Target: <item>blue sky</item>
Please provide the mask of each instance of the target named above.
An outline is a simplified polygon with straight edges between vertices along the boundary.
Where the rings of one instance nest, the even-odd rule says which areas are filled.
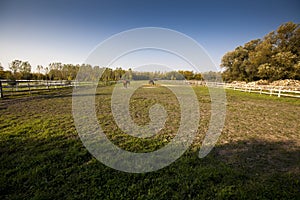
[[[228,51],[253,39],[260,38],[285,22],[292,21],[296,23],[300,23],[300,0],[264,1],[251,0],[243,1],[220,1],[209,0],[187,1],[140,0],[122,1],[108,0],[103,1],[37,0],[0,0],[0,61],[7,70],[8,63],[15,59],[19,59],[30,62],[33,68],[39,64],[46,66],[51,62],[76,63],[82,63],[93,49],[101,42],[112,35],[129,29],[141,27],[160,27],[172,29],[183,33],[196,40],[208,53],[216,65],[219,66],[222,56]]]

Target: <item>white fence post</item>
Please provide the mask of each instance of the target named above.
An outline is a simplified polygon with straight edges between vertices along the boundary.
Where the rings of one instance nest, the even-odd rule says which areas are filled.
[[[4,97],[2,87],[2,83],[0,79],[0,98],[3,98]]]
[[[31,89],[30,82],[27,82],[28,87],[29,91],[29,94],[31,94]]]

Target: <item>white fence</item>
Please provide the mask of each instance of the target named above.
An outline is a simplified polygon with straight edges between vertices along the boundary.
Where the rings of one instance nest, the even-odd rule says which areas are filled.
[[[203,85],[211,87],[225,87],[223,88],[231,89],[244,92],[255,93],[270,95],[270,96],[274,95],[278,97],[291,97],[300,98],[300,87],[285,86],[281,86],[261,85],[244,85],[234,84],[219,82],[214,82],[194,81],[188,81],[189,84],[199,85]]]
[[[93,82],[80,82],[80,83],[72,81],[58,81],[36,80],[38,81],[32,80],[20,80],[16,81],[4,80],[0,80],[0,98],[3,98],[5,93],[10,96],[19,93],[19,94],[24,93],[31,93],[36,91],[47,90],[66,87],[74,87],[87,85],[95,83]],[[248,85],[234,84],[219,82],[213,82],[197,81],[194,80],[190,81],[183,81],[184,84],[201,85],[212,87],[222,87],[239,91],[253,93],[265,94],[270,96],[274,95],[278,97],[291,97],[300,98],[300,87],[282,86],[260,85]]]
[[[66,87],[70,87],[74,86],[74,83],[70,81],[66,81],[62,80],[58,81],[42,80],[0,80],[0,98],[2,98],[6,95],[10,96],[13,95],[29,93],[37,92],[38,91],[54,89]]]
[[[55,89],[71,87],[76,87],[96,85],[110,85],[116,82],[115,81],[101,82],[84,81],[84,82],[73,81],[61,80],[0,80],[0,98],[4,98],[4,96],[12,96],[16,95],[20,96],[20,95],[36,93],[44,91],[49,91]]]
[[[284,87],[278,86],[267,86],[269,87],[263,86],[242,86],[226,85],[225,83],[225,88],[229,88],[235,90],[252,93],[266,94],[271,96],[274,95],[278,96],[279,97],[291,97],[300,98],[300,91],[296,90],[295,89],[295,88],[288,89],[284,89]]]

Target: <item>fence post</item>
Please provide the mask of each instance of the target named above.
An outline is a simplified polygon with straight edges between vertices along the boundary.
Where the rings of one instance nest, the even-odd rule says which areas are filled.
[[[278,97],[280,97],[281,93],[281,88],[279,88]]]
[[[50,92],[49,86],[49,83],[47,79],[46,84],[47,84],[47,88]]]
[[[30,82],[26,83],[28,84],[29,93],[31,94],[31,91]]]
[[[0,79],[0,98],[3,98],[4,97],[2,87],[2,83]]]

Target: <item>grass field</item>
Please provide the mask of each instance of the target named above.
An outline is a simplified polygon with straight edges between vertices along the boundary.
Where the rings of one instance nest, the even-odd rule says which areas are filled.
[[[194,87],[200,103],[201,119],[198,130],[198,135],[190,149],[180,158],[169,166],[155,172],[139,174],[133,174],[117,171],[106,166],[95,159],[84,147],[76,132],[72,115],[72,89],[55,90],[50,93],[28,97],[4,99],[0,100],[0,155],[1,159],[0,172],[0,199],[7,199],[300,199],[300,193],[300,100],[289,98],[280,98],[263,95],[227,90],[227,110],[225,126],[217,144],[207,157],[199,160],[198,152],[208,126],[210,114],[210,98],[206,87]],[[156,136],[146,139],[138,139],[124,134],[115,124],[111,112],[110,102],[113,86],[98,87],[96,98],[96,106],[99,122],[109,138],[117,145],[127,150],[135,152],[146,152],[155,150],[160,148],[170,141],[176,133],[180,122],[180,109],[176,98],[166,87],[142,88],[137,90],[131,100],[131,116],[136,123],[142,125],[149,122],[148,111],[149,107],[157,102],[165,106],[168,116],[165,127]]]

